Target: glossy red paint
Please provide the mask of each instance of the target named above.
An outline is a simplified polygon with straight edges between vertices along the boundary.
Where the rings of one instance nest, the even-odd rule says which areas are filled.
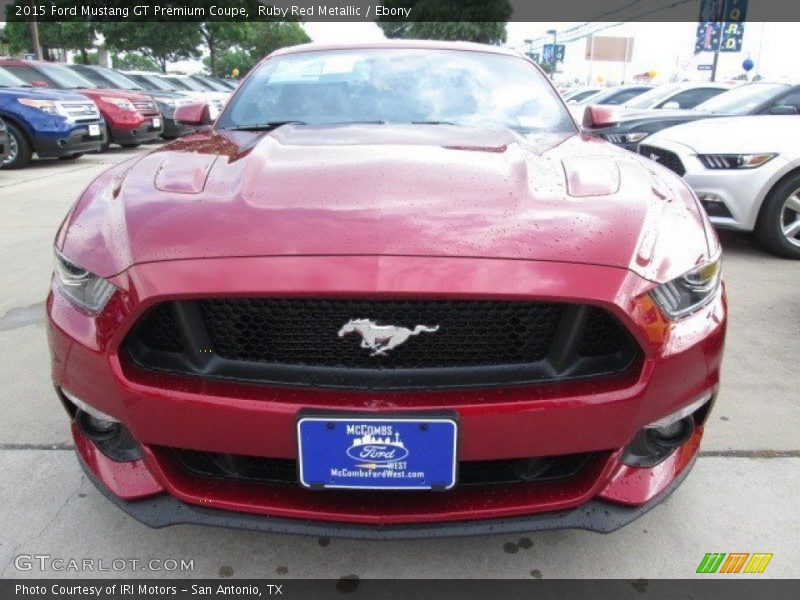
[[[286,125],[272,132],[212,131],[195,134],[121,164],[98,177],[81,196],[59,232],[55,245],[71,260],[112,281],[119,290],[100,314],[93,316],[71,304],[55,286],[47,302],[53,381],[123,423],[142,446],[145,460],[134,463],[138,481],[126,489],[119,480],[128,470],[111,468],[86,439],[75,443],[92,472],[118,495],[163,490],[188,503],[235,511],[317,520],[379,524],[450,521],[533,514],[577,506],[595,497],[623,504],[643,504],[665,489],[695,456],[703,428],[683,447],[654,469],[632,469],[619,462],[624,448],[642,427],[672,413],[718,387],[727,311],[723,290],[699,311],[677,322],[667,321],[647,294],[654,287],[719,254],[719,243],[691,191],[672,173],[581,133],[524,137],[511,131],[450,126],[356,125],[321,127]],[[486,389],[377,392],[272,387],[146,372],[131,364],[119,348],[144,311],[163,300],[212,296],[422,298],[548,300],[599,305],[614,314],[639,342],[643,357],[627,374],[603,379]],[[424,493],[360,494],[209,480],[188,474],[172,460],[168,447],[288,459],[296,458],[295,420],[299,411],[310,407],[375,413],[445,409],[458,413],[460,460],[486,460],[591,452],[597,455],[589,467],[568,481]]]
[[[210,115],[210,110],[207,103],[192,103],[181,106],[176,109],[174,118],[176,122],[183,123],[189,125],[207,125],[213,122]]]
[[[608,485],[599,495],[601,499],[621,504],[635,506],[641,505],[652,499],[680,475],[696,458],[699,446],[703,433],[703,426],[698,426],[690,439],[663,462],[652,468],[637,468],[621,464],[609,479]]]
[[[583,118],[583,126],[588,129],[600,127],[606,127],[619,122],[619,112],[617,108],[601,105],[591,105],[586,107]]]
[[[76,450],[81,459],[94,475],[108,490],[121,499],[128,501],[134,501],[164,493],[165,489],[154,477],[143,460],[139,460],[127,462],[116,462],[110,459],[97,449],[93,442],[84,436],[78,427],[73,423],[72,428],[73,438],[75,442]]]

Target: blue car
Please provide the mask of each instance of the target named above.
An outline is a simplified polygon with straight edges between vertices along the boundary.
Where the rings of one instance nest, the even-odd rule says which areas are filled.
[[[2,159],[2,168],[20,168],[29,164],[35,152],[39,158],[74,159],[87,152],[99,151],[105,141],[106,129],[104,121],[94,103],[88,97],[70,92],[32,87],[0,67],[0,116],[6,127],[7,141],[0,155]]]

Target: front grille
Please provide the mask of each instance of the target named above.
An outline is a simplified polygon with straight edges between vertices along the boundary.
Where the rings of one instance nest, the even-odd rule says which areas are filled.
[[[61,102],[60,104],[63,110],[69,115],[71,119],[77,122],[86,121],[96,121],[100,119],[100,114],[96,106],[93,102]]]
[[[134,106],[141,114],[146,115],[154,115],[159,113],[159,112],[155,103],[151,101],[133,101]]]
[[[684,175],[686,171],[684,166],[677,154],[667,150],[652,146],[642,145],[638,148],[640,154],[651,159],[668,168],[680,176]]]
[[[458,487],[482,485],[496,485],[522,483],[538,483],[575,477],[595,455],[588,453],[556,456],[486,461],[461,461],[458,466]],[[296,460],[246,456],[178,449],[166,449],[185,471],[197,476],[257,483],[291,485],[298,484]]]
[[[144,369],[214,378],[269,384],[356,389],[417,389],[509,385],[618,374],[632,366],[640,350],[626,329],[609,313],[597,307],[550,302],[324,299],[215,298],[162,303],[146,313],[125,341],[124,348],[134,363]],[[371,324],[351,321],[369,319],[372,324],[402,326],[397,335],[405,341],[380,353],[390,342],[384,332],[371,339]]]

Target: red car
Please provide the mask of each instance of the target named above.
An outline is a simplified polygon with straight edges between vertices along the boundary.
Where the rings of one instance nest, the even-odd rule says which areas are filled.
[[[79,461],[99,489],[123,510],[153,527],[192,522],[275,531],[375,538],[437,536],[568,527],[610,532],[640,515],[674,490],[692,467],[718,387],[726,320],[718,239],[692,191],[668,169],[581,132],[547,78],[532,62],[507,50],[479,45],[426,42],[383,42],[360,46],[302,46],[276,51],[249,74],[212,127],[110,168],[85,190],[61,227],[54,246],[58,264],[47,303],[53,382],[70,417]],[[211,124],[207,106],[181,106],[177,119],[195,125]]]
[[[35,86],[78,91],[92,100],[106,121],[107,129],[105,148],[111,143],[130,148],[158,139],[162,133],[164,125],[162,116],[155,102],[147,95],[113,89],[97,88],[93,83],[76,72],[61,65],[43,61],[34,61],[15,59],[0,59],[0,66],[30,84]]]

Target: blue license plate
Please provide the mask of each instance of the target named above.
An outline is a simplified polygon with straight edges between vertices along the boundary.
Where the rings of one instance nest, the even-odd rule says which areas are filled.
[[[457,426],[454,420],[440,417],[422,418],[359,418],[337,417],[301,417],[297,424],[300,484],[310,488],[397,489],[449,489],[455,485],[457,468]]]

